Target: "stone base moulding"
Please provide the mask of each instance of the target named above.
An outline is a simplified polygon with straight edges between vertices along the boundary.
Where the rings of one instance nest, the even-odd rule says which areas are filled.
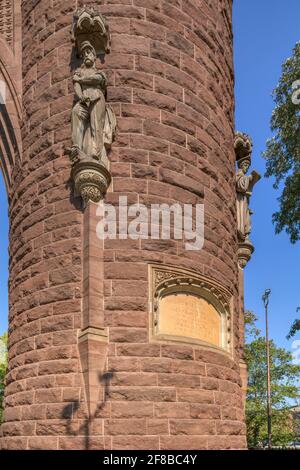
[[[102,377],[105,371],[105,364],[107,352],[108,335],[106,328],[90,328],[90,327],[81,331],[78,336],[78,345],[80,356],[82,372],[84,380],[87,405],[90,419],[94,416],[99,406],[104,400],[104,390],[102,386]]]
[[[182,342],[197,345],[232,354],[232,317],[233,305],[232,294],[214,281],[196,273],[178,268],[162,266],[149,265],[150,293],[149,303],[151,312],[150,329],[152,341]]]
[[[108,341],[108,333],[107,328],[101,328],[89,327],[82,330],[80,331],[78,335],[78,344],[82,343],[86,341],[91,340],[107,343]]]

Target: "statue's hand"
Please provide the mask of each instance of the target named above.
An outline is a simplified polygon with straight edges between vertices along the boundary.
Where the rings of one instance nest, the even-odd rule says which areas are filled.
[[[107,80],[106,75],[102,74],[101,75],[101,86],[104,87],[107,85]]]
[[[91,102],[90,98],[88,97],[82,96],[80,100],[81,104],[87,107],[89,107]]]
[[[80,83],[82,80],[82,78],[79,72],[75,72],[73,76],[73,81],[76,83]]]
[[[89,116],[88,106],[87,105],[85,99],[83,100],[85,101],[81,100],[80,101],[82,105],[82,106],[79,107],[79,109],[78,113],[81,118],[85,120],[87,120]]]

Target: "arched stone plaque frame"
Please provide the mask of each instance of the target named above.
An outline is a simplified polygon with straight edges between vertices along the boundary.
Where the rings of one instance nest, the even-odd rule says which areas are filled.
[[[150,297],[149,301],[150,307],[150,336],[152,341],[173,342],[182,342],[219,350],[231,354],[232,350],[232,311],[233,305],[232,294],[214,281],[198,274],[186,270],[163,266],[150,265]],[[178,297],[178,311],[180,318],[171,318],[170,309]],[[208,330],[210,328],[219,328],[218,332]],[[201,333],[201,324],[204,328]],[[219,314],[219,322],[217,316]]]

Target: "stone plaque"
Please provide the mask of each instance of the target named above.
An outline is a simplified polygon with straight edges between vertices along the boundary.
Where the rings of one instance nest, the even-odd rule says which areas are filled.
[[[232,321],[233,301],[232,294],[217,282],[193,271],[172,266],[149,265],[149,272],[149,305],[151,313],[150,336],[155,341],[172,342],[176,343],[181,342],[199,345],[214,349],[221,349],[230,354],[232,353]]]
[[[165,296],[159,300],[159,317],[157,333],[163,336],[168,336],[186,338],[205,342],[221,348],[222,321],[221,316],[213,305],[205,299],[189,293],[179,293]]]

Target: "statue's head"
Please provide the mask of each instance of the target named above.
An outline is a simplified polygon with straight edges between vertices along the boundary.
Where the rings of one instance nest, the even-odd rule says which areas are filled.
[[[238,163],[238,168],[243,171],[244,174],[246,174],[250,168],[251,162],[250,158],[249,158],[245,157],[247,158],[243,158],[239,160],[238,159],[237,165]]]
[[[86,67],[89,68],[93,67],[95,65],[96,57],[96,52],[94,48],[91,44],[90,42],[86,41],[82,43],[81,48],[81,57],[83,58],[83,62]]]

